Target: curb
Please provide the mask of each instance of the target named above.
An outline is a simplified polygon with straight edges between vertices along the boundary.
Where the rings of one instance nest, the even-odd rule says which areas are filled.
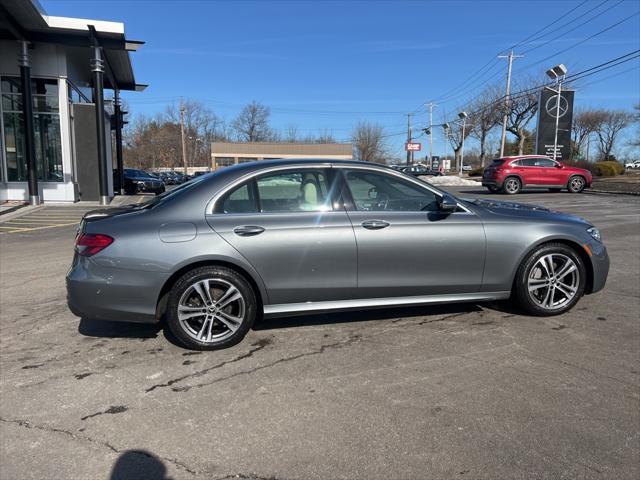
[[[5,211],[0,217],[0,224],[22,216],[44,208],[44,205],[30,206],[32,205],[24,205],[14,210],[7,212]]]
[[[0,211],[0,216],[6,215],[16,211],[22,208],[27,206],[27,204],[19,204],[21,205],[16,205],[12,207]]]
[[[596,190],[589,188],[591,189],[586,189],[582,192],[585,193],[600,194],[613,195],[621,195],[640,196],[640,192],[628,192],[614,191],[600,190]]]

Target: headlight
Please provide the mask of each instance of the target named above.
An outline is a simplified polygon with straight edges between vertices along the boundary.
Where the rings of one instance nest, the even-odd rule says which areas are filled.
[[[597,228],[593,227],[591,227],[587,229],[587,233],[596,240],[600,242],[602,241],[600,232]]]

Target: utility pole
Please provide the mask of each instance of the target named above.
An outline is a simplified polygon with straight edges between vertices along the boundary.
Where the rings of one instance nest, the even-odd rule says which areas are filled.
[[[504,153],[506,138],[506,131],[508,119],[508,110],[510,98],[510,87],[511,81],[512,63],[515,58],[521,58],[525,55],[514,55],[513,50],[510,50],[509,55],[499,55],[498,58],[507,58],[508,60],[507,82],[506,86],[505,103],[505,109],[503,119],[501,139],[500,153],[500,157],[504,157]]]
[[[411,143],[412,141],[412,136],[411,121],[412,113],[408,113],[407,116],[408,120],[407,125],[407,144]],[[406,155],[407,153],[406,161],[407,165],[414,162],[413,161],[413,152],[407,149]]]
[[[184,116],[185,108],[183,102],[181,98],[180,105],[180,113],[181,131],[182,153],[183,166],[184,170],[184,175],[188,174],[187,166],[186,149],[185,137],[184,124]]]
[[[438,106],[431,102],[425,105],[428,106],[429,110],[429,165],[431,166],[432,162],[433,150],[433,127],[432,118],[433,108]]]

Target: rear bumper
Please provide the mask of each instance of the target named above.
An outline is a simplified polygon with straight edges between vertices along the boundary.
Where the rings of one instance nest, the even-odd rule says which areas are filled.
[[[482,181],[482,186],[487,187],[492,187],[501,188],[502,186],[502,182],[501,182],[496,179],[487,179],[483,178]]]
[[[168,276],[156,273],[105,267],[93,263],[91,259],[80,257],[74,264],[69,271],[66,278],[67,296],[67,304],[72,313],[81,318],[144,323],[157,323],[156,308],[159,293]]]

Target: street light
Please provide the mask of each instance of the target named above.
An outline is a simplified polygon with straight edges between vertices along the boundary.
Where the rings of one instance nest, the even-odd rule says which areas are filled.
[[[450,135],[450,124],[445,122],[442,126],[444,130],[445,142],[444,155],[446,159],[447,156],[447,142],[449,141]],[[443,165],[442,161],[440,165]]]
[[[557,154],[558,131],[560,114],[560,105],[562,90],[562,83],[567,73],[567,67],[563,64],[559,64],[546,71],[547,76],[556,81],[557,90],[550,89],[556,94],[556,114],[555,125],[554,146],[553,159],[556,160]]]
[[[458,116],[462,121],[462,130],[461,153],[461,159],[459,175],[462,176],[464,161],[464,147],[465,133],[466,123],[467,113],[463,111],[458,114]]]

